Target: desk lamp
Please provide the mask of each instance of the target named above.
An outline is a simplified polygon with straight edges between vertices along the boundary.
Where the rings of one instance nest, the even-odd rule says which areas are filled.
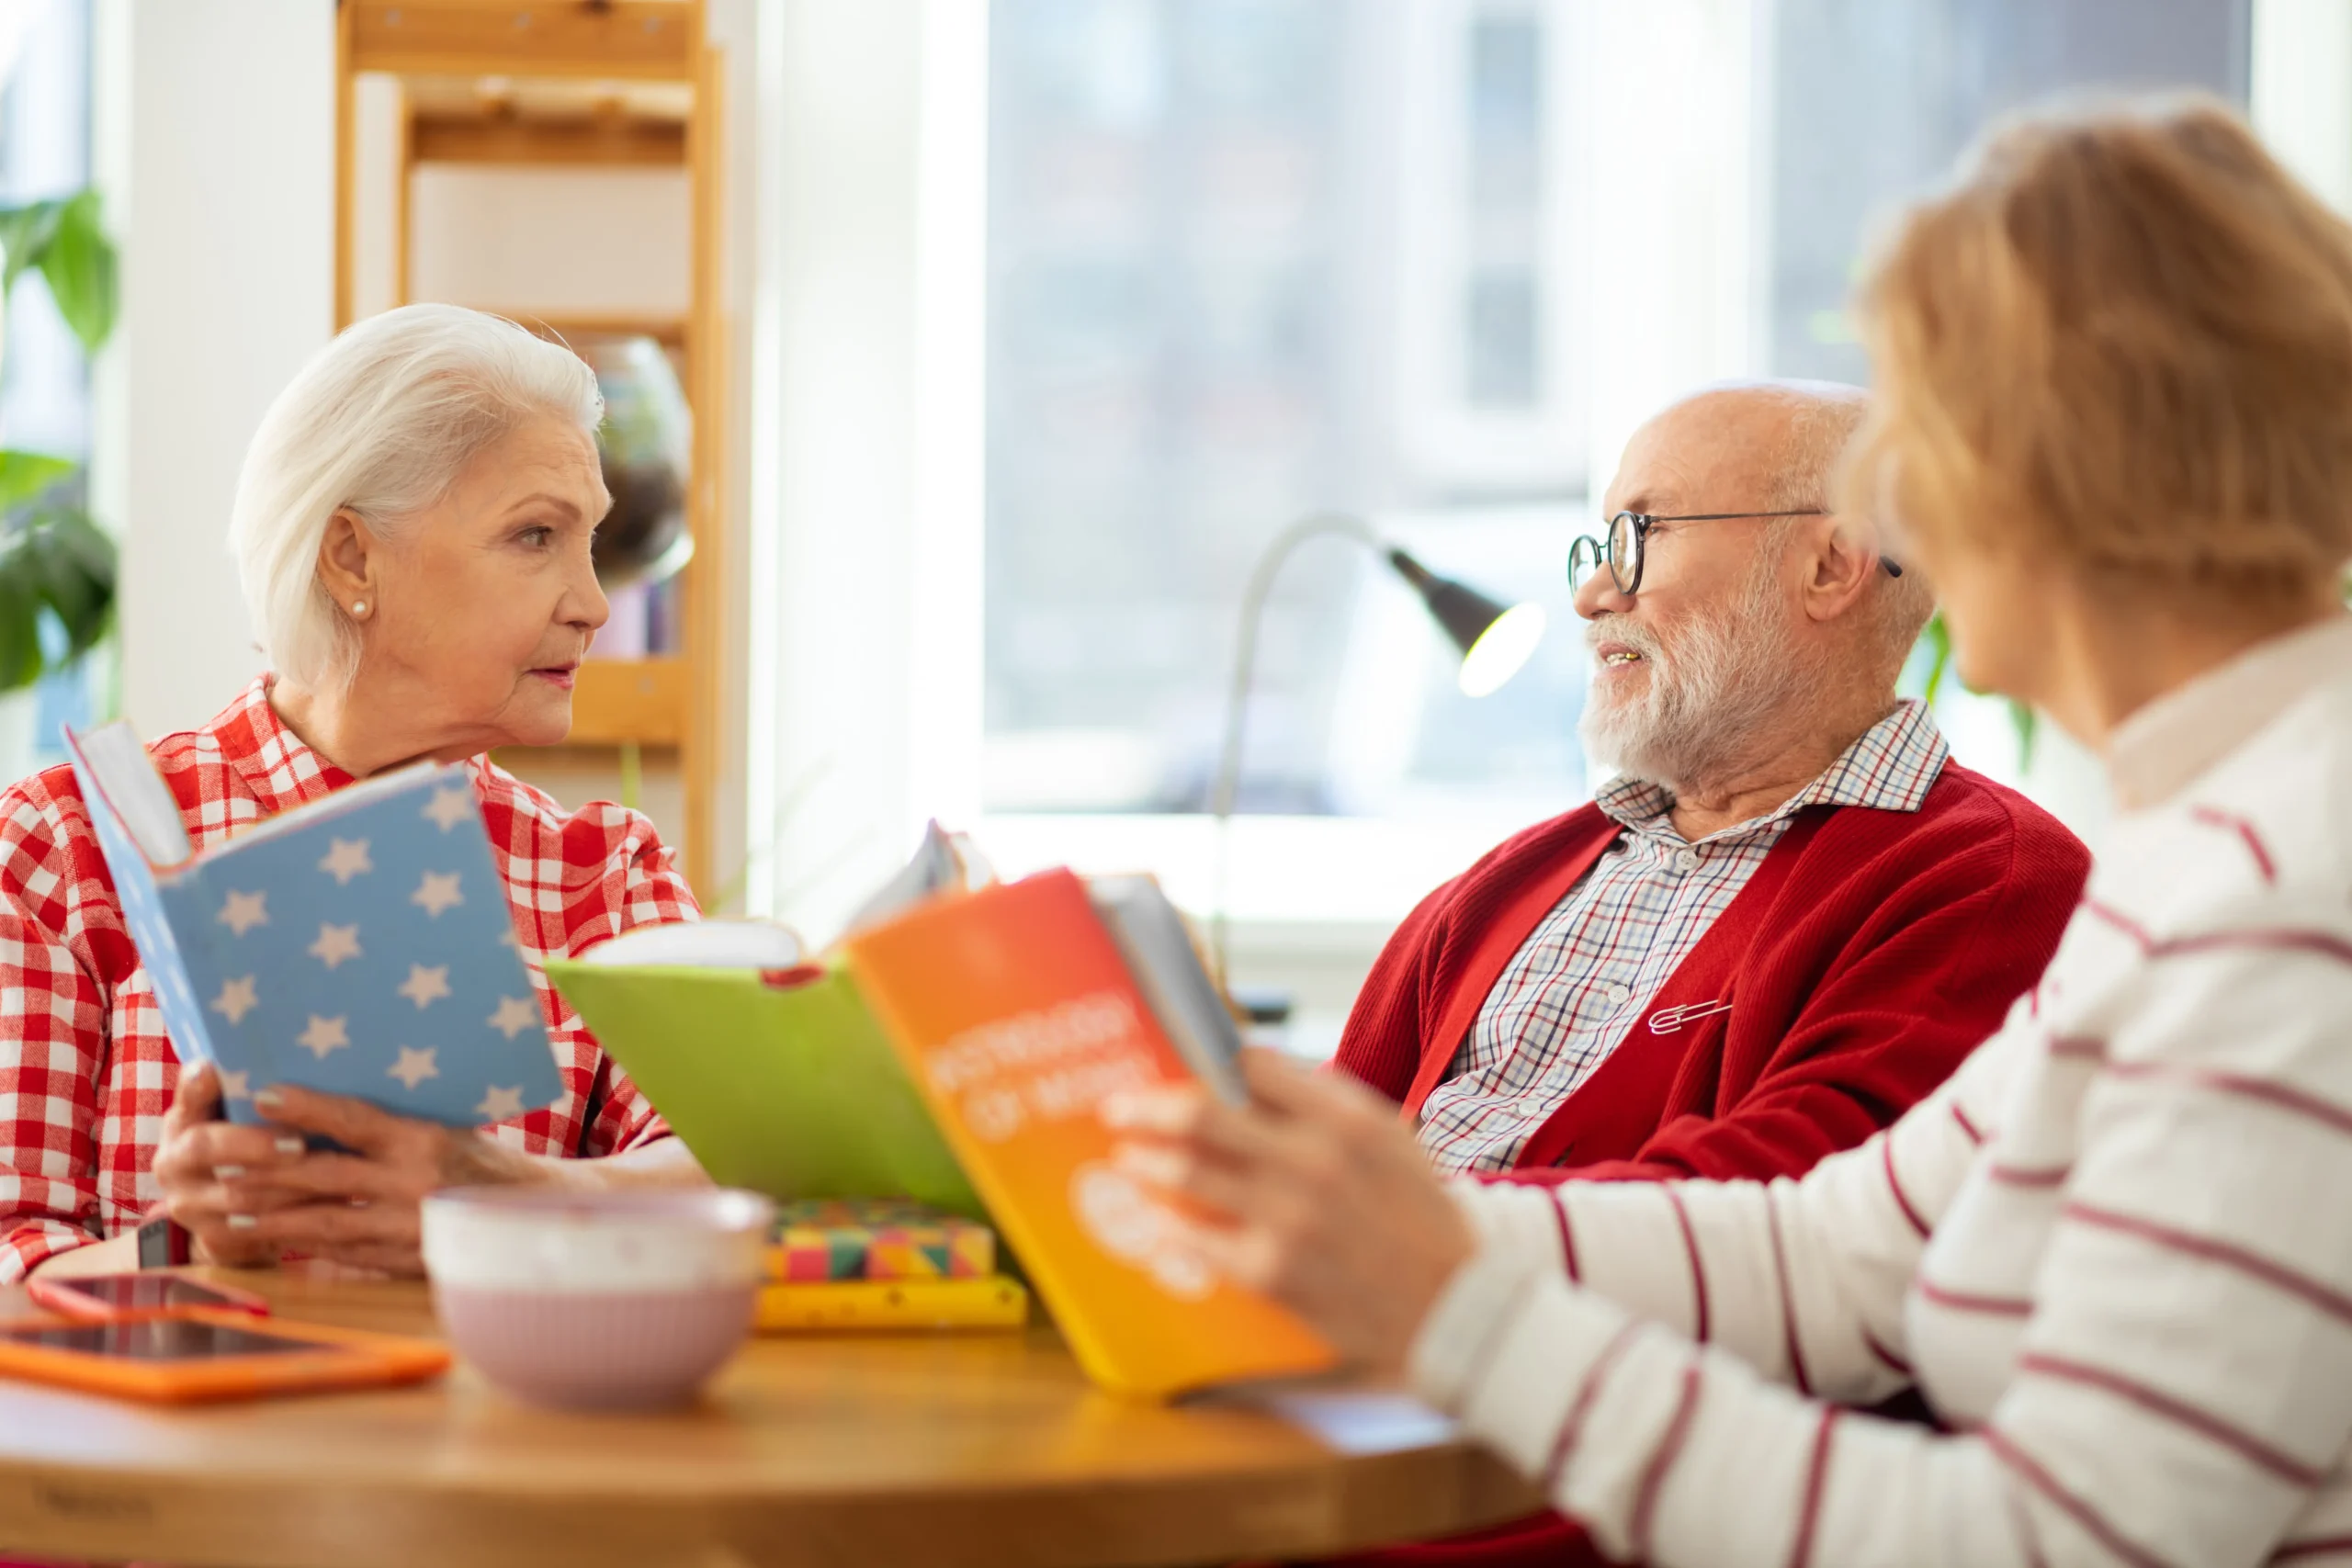
[[[1228,831],[1239,782],[1249,699],[1262,615],[1275,579],[1291,553],[1308,539],[1329,535],[1348,537],[1378,555],[1411,586],[1463,657],[1457,682],[1466,695],[1482,698],[1501,687],[1526,664],[1545,630],[1545,611],[1533,602],[1506,605],[1458,581],[1435,574],[1405,550],[1384,540],[1364,520],[1347,513],[1315,513],[1292,525],[1272,542],[1253,570],[1243,595],[1233,678],[1228,696],[1223,741],[1211,801],[1217,841],[1212,929],[1216,977],[1222,987],[1227,978],[1227,884]]]

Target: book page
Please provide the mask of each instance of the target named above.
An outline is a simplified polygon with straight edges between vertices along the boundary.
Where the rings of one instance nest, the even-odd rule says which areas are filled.
[[[778,970],[800,964],[806,953],[797,935],[783,924],[754,920],[704,920],[666,922],[639,926],[589,951],[580,962],[601,966],[662,966]]]
[[[189,859],[193,852],[178,807],[129,721],[117,721],[73,738],[85,764],[103,792],[105,799],[150,864],[159,868],[175,867]]]
[[[1152,877],[1135,874],[1095,877],[1087,883],[1090,899],[1164,1032],[1192,1072],[1219,1098],[1237,1105],[1249,1099],[1236,1065],[1242,1044],[1238,1029],[1198,957],[1182,918]]]
[[[968,871],[953,838],[934,820],[928,823],[922,839],[910,861],[878,889],[850,918],[843,935],[852,936],[881,925],[942,892],[971,886]]]

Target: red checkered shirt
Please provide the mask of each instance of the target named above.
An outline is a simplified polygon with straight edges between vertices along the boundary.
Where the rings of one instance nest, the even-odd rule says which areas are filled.
[[[70,768],[56,766],[0,795],[0,1283],[20,1278],[47,1256],[131,1228],[159,1196],[151,1164],[180,1069]],[[648,818],[605,801],[567,815],[553,799],[477,756],[469,763],[509,900],[518,945],[532,971],[564,1087],[558,1101],[488,1129],[500,1142],[533,1154],[592,1157],[635,1148],[669,1134],[659,1116],[546,982],[540,961],[550,955],[576,955],[633,926],[695,918],[695,900]],[[270,707],[264,676],[201,729],[170,735],[149,748],[199,850],[265,817],[322,798],[354,780],[304,745]]]
[[[1825,773],[1774,811],[1688,843],[1672,825],[1673,795],[1654,782],[1619,778],[1595,794],[1594,805],[1627,829],[1531,933],[1498,979],[1441,1083],[1424,1103],[1418,1134],[1434,1166],[1448,1173],[1508,1170],[1529,1138],[1598,1068],[1761,864],[1800,808],[1818,804],[1916,813],[1950,754],[1924,705],[1906,700],[1852,743]]]

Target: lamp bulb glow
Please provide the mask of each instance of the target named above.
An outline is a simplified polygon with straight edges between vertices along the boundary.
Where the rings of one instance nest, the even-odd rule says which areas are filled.
[[[1540,604],[1521,603],[1506,611],[1487,628],[1463,658],[1459,674],[1459,690],[1474,698],[1487,696],[1506,683],[1527,663],[1546,630],[1546,613]]]

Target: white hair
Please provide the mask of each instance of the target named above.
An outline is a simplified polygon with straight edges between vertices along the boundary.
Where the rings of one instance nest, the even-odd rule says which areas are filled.
[[[249,446],[240,475],[229,532],[247,604],[263,651],[277,673],[308,685],[348,681],[357,666],[356,628],[319,581],[319,556],[330,520],[339,509],[353,512],[378,534],[391,533],[444,497],[470,459],[530,417],[552,415],[593,434],[602,419],[602,400],[593,370],[571,352],[502,318],[447,304],[416,304],[389,310],[348,328],[310,360],[272,403]]]

